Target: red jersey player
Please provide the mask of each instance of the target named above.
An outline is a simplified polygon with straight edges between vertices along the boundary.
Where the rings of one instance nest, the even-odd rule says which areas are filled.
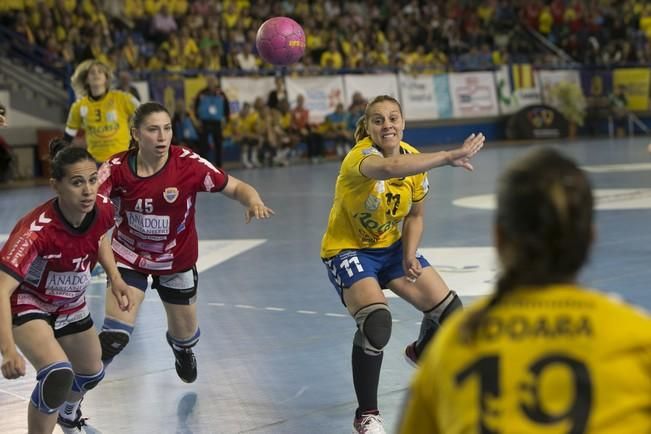
[[[185,382],[194,382],[197,376],[196,363],[192,348],[198,342],[200,334],[196,314],[197,271],[195,265],[198,255],[198,242],[195,224],[196,192],[219,192],[238,201],[246,208],[245,220],[269,218],[273,213],[263,202],[255,189],[213,165],[188,149],[171,145],[172,127],[169,112],[160,103],[150,102],[141,105],[134,113],[131,150],[111,157],[100,169],[100,192],[110,197],[119,205],[118,227],[113,234],[112,245],[120,272],[127,283],[138,289],[133,310],[126,312],[120,310],[114,297],[107,296],[105,321],[99,336],[102,346],[102,359],[106,365],[127,345],[135,323],[139,306],[144,298],[148,276],[153,278],[152,288],[157,290],[166,310],[168,322],[167,340],[175,354],[177,375]]]
[[[114,225],[114,209],[108,198],[97,195],[98,183],[97,166],[92,156],[83,148],[64,148],[64,140],[54,140],[51,149],[53,154],[51,183],[58,196],[41,205],[19,220],[0,252],[0,351],[2,355],[2,373],[5,378],[12,379],[25,375],[25,361],[16,349],[16,345],[37,371],[37,381],[28,410],[28,432],[52,432],[59,412],[59,422],[63,428],[76,428],[84,424],[77,412],[79,402],[84,393],[97,385],[105,375],[100,356],[101,347],[85,299],[85,293],[91,278],[91,271],[98,259],[107,272],[120,309],[129,309],[129,288],[120,276],[111,251],[109,239],[103,235]]]

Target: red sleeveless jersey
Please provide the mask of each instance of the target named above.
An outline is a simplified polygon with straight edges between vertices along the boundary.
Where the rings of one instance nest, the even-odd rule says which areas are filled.
[[[107,197],[98,195],[93,219],[88,228],[82,231],[77,231],[69,225],[54,204],[53,199],[38,207],[19,220],[0,252],[0,268],[22,283],[11,296],[12,314],[26,313],[30,310],[61,314],[69,314],[85,307],[85,292],[91,280],[91,271],[97,262],[100,239],[114,224],[114,207]]]
[[[195,223],[196,192],[217,192],[222,190],[228,182],[228,175],[195,153],[183,147],[171,146],[168,160],[160,171],[149,177],[138,177],[130,166],[129,158],[135,158],[135,151],[120,153],[109,159],[100,170],[100,192],[110,197],[117,205],[119,212],[116,229],[113,234],[112,246],[118,262],[145,274],[169,274],[187,270],[195,265],[198,255],[198,241]]]

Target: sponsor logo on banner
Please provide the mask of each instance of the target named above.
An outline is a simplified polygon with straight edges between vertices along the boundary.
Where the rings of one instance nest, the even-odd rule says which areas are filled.
[[[420,75],[400,74],[399,79],[401,102],[406,120],[423,120],[434,119],[438,117],[437,103],[434,88],[435,84],[431,75]]]
[[[508,139],[534,139],[557,138],[567,136],[568,123],[564,116],[553,107],[541,104],[525,107],[510,117],[507,122],[506,134]]]
[[[286,82],[288,98],[293,107],[299,94],[305,97],[305,106],[309,111],[309,122],[316,123],[322,122],[328,114],[332,113],[335,109],[337,104],[343,102],[344,88],[343,80],[341,76],[319,76],[315,77],[287,77]]]
[[[492,72],[471,72],[467,73],[458,73],[450,74],[450,86],[453,99],[454,116],[465,117],[493,116],[498,114],[496,91]]]
[[[651,76],[651,72],[648,68],[627,68],[615,69],[613,73],[613,88],[623,87],[627,98],[627,109],[635,111],[645,111],[649,109],[649,95]]]
[[[160,216],[156,215],[142,214],[130,211],[126,211],[129,226],[138,232],[148,235],[167,235],[170,233],[169,226],[170,225],[169,216]]]
[[[174,203],[178,197],[179,193],[178,189],[175,187],[169,187],[164,190],[163,195],[164,200],[169,203]]]

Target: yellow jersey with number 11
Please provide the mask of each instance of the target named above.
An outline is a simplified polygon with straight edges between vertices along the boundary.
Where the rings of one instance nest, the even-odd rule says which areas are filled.
[[[616,434],[651,433],[651,318],[644,312],[605,295],[573,285],[553,285],[548,287],[522,289],[504,296],[482,321],[476,339],[469,344],[461,339],[459,328],[471,312],[486,301],[481,302],[453,316],[443,326],[425,353],[413,381],[400,433],[455,434],[467,433],[496,434]]]
[[[330,214],[326,232],[322,240],[321,251],[321,258],[330,258],[347,249],[378,248],[388,247],[400,239],[401,234],[399,224],[409,212],[412,204],[423,200],[427,194],[429,189],[427,174],[423,173],[402,178],[379,180],[368,178],[360,172],[360,166],[363,160],[372,155],[383,157],[381,153],[373,144],[370,138],[366,137],[357,143],[343,160],[336,183],[334,199]],[[418,150],[404,142],[400,142],[400,153],[405,154],[417,154]]]

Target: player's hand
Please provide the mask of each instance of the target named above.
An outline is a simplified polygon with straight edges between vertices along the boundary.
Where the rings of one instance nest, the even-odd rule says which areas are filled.
[[[249,224],[248,223],[254,218],[258,220],[263,219],[267,219],[276,214],[272,209],[266,206],[261,202],[258,203],[255,203],[249,206],[249,207],[245,212],[245,223]]]
[[[485,137],[482,133],[476,134],[473,133],[466,139],[461,147],[450,152],[450,158],[449,165],[456,167],[461,167],[470,171],[474,170],[474,168],[470,162],[470,160],[483,146],[485,141]]]
[[[405,274],[405,277],[409,282],[414,283],[419,277],[422,273],[422,266],[419,260],[415,256],[410,258],[403,258],[403,270]]]
[[[3,355],[2,360],[2,364],[1,368],[2,374],[6,379],[15,379],[25,375],[26,371],[25,361],[23,357],[14,348]]]
[[[110,287],[113,294],[116,299],[121,310],[125,312],[129,312],[133,308],[134,304],[134,299],[132,296],[132,288],[120,277],[113,280],[111,280]]]
[[[6,117],[4,115],[0,115],[0,127],[3,127],[7,125]]]

